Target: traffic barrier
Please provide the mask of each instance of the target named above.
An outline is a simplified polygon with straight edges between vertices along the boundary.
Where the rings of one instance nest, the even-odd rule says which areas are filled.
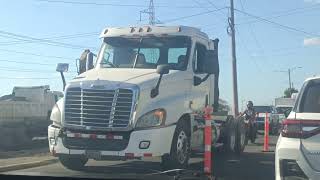
[[[213,154],[211,153],[212,135],[212,130],[211,123],[212,119],[211,114],[213,111],[212,107],[207,106],[204,111],[205,128],[204,131],[204,144],[205,148],[204,157],[204,172],[207,176],[211,177],[212,175],[212,156]]]
[[[264,135],[264,146],[263,151],[269,151],[269,117],[268,112],[266,112],[265,123],[264,130],[265,128],[264,132],[265,130]]]

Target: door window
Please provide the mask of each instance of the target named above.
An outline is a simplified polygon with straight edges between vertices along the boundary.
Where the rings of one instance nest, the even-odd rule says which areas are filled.
[[[196,74],[200,74],[204,73],[204,68],[203,68],[205,64],[203,63],[205,62],[204,59],[205,59],[206,47],[204,45],[200,44],[196,44],[195,50],[193,56],[193,70]]]

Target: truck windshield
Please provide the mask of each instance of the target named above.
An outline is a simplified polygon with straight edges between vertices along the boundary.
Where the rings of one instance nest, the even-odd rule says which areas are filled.
[[[110,37],[105,39],[98,57],[98,62],[102,68],[133,68],[152,69],[156,69],[157,65],[162,64],[169,64],[170,69],[177,70],[186,70],[188,62],[188,56],[191,42],[190,38],[181,36],[175,36],[161,37],[149,36],[144,38],[139,37],[135,38],[130,37]]]

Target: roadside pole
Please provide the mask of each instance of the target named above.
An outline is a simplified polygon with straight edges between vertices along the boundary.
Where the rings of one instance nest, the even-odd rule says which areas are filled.
[[[268,112],[266,112],[265,123],[264,130],[265,128],[264,133],[264,146],[263,150],[264,152],[268,152],[269,150],[269,117]]]
[[[237,75],[237,70],[236,53],[235,36],[235,32],[234,13],[234,4],[233,0],[230,0],[230,17],[228,18],[228,22],[229,26],[227,30],[228,30],[228,33],[231,37],[231,46],[232,64],[232,69],[233,87],[233,109],[234,117],[237,117],[239,113],[238,106],[238,94]]]

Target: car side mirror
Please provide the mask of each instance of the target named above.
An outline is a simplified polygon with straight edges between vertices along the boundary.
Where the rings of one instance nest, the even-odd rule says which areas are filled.
[[[203,71],[208,74],[217,74],[218,72],[219,65],[218,64],[218,56],[215,50],[207,50],[206,54],[205,54]]]
[[[156,71],[157,73],[161,75],[166,74],[170,73],[169,72],[169,65],[158,65]]]

